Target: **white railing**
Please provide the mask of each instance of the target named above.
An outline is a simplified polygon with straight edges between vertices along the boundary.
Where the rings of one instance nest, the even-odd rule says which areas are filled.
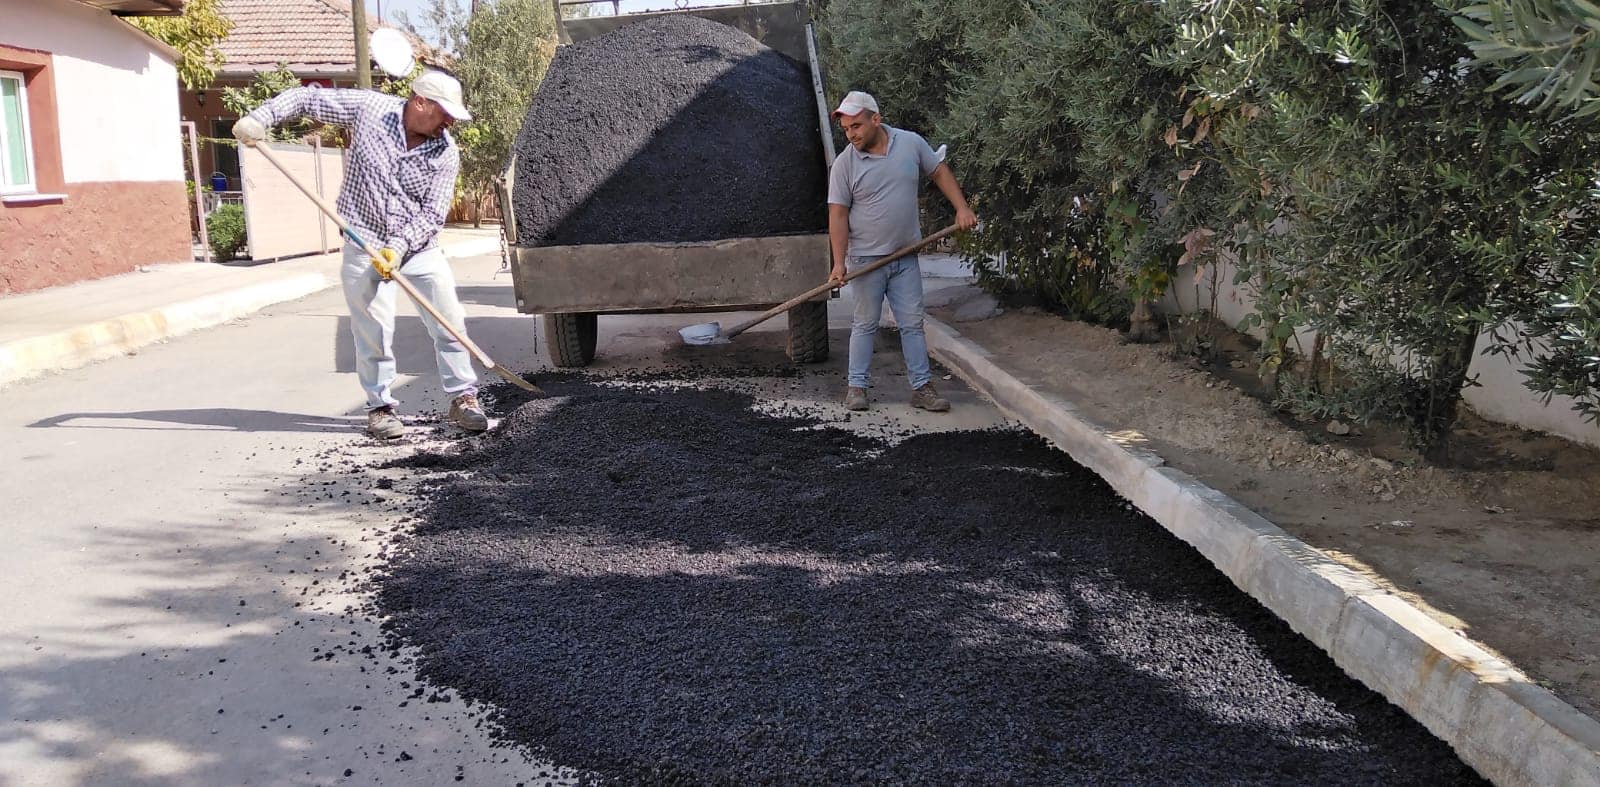
[[[205,213],[209,215],[223,205],[237,205],[243,208],[244,198],[242,191],[227,191],[217,192],[205,192]]]

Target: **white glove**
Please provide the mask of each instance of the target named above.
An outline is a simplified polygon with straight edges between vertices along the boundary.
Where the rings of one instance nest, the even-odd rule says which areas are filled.
[[[236,121],[232,129],[234,137],[244,145],[252,147],[267,138],[268,132],[264,124],[253,118],[246,116]]]

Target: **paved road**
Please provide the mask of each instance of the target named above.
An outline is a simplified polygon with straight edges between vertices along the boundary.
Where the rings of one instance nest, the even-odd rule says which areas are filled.
[[[561,782],[569,774],[493,744],[454,692],[418,685],[411,652],[387,655],[358,581],[394,541],[396,526],[417,502],[349,467],[395,459],[441,443],[435,370],[425,330],[407,311],[396,344],[411,440],[383,446],[366,439],[342,298],[333,290],[105,363],[7,387],[0,424],[6,507],[0,556],[0,785],[493,784]],[[1272,782],[1288,771],[1238,774],[1268,738],[1289,770],[1304,766],[1324,780],[1388,783],[1399,767],[1456,769],[1446,751],[1372,694],[1354,689],[1331,664],[1152,526],[1110,525],[1103,544],[1088,529],[1041,532],[1042,549],[1008,539],[1083,503],[1064,491],[1017,484],[1072,469],[1010,473],[988,491],[948,482],[947,466],[907,460],[960,456],[974,438],[959,435],[952,444],[909,457],[888,450],[876,465],[898,473],[882,488],[929,488],[919,523],[967,516],[1003,531],[985,560],[959,540],[984,531],[935,527],[911,554],[947,544],[906,594],[927,617],[906,616],[888,594],[842,590],[828,619],[863,624],[849,639],[892,652],[911,635],[877,621],[946,624],[950,642],[932,672],[972,680],[926,699],[944,709],[970,685],[983,685],[982,709],[1003,682],[984,678],[1035,646],[1077,665],[1065,673],[1052,655],[1034,680],[1012,680],[1016,707],[1038,706],[1048,718],[1082,709],[1084,728],[1035,726],[1059,737],[1031,755],[1048,766],[1103,762],[1134,782],[1141,762],[1195,763],[1250,781]],[[781,319],[719,348],[684,348],[675,330],[694,317],[603,318],[600,368],[616,371],[701,361],[748,367],[783,363]],[[511,290],[494,257],[457,261],[473,337],[512,369],[541,368],[531,320],[511,310]],[[871,417],[845,420],[851,428],[892,436],[997,425],[1000,414],[952,381],[943,384],[957,411],[943,416],[912,411],[904,404],[898,355],[886,347],[878,360],[883,401]],[[831,409],[841,391],[839,374],[762,378],[757,395],[780,411]],[[625,677],[660,673],[647,661],[543,698],[605,723],[623,700],[600,693]],[[589,594],[566,606],[572,631],[617,611]],[[585,636],[566,674],[582,674],[604,636]],[[941,758],[956,736],[939,734],[905,750]],[[847,301],[833,303],[837,373],[842,362]],[[692,549],[666,576],[693,575],[709,557]],[[735,624],[778,618],[745,615],[747,596],[732,592],[729,611]],[[1105,750],[1076,753],[1105,759],[1068,760],[1051,753],[1086,741]],[[848,516],[835,512],[826,523],[852,544],[881,535],[838,531]],[[514,513],[575,499],[545,496],[543,486]],[[416,636],[432,658],[459,645]],[[849,706],[885,683],[873,680],[841,698]],[[1146,692],[1094,698],[1094,691],[1127,684]],[[836,715],[821,714],[817,741],[831,740]],[[861,676],[856,653],[823,650]],[[972,774],[1003,761],[975,749]],[[979,457],[971,473],[1000,472],[1004,463]],[[955,715],[961,734],[1005,729],[970,723]],[[705,610],[702,595],[679,596],[685,609]],[[1020,651],[989,647],[1006,630]],[[533,662],[560,668],[561,653],[543,653]],[[1085,549],[1058,571],[1038,567]],[[771,759],[749,756],[739,764],[759,771]],[[631,641],[614,643],[616,654],[638,654]],[[749,449],[723,434],[726,454]],[[850,586],[804,580],[802,590]],[[973,577],[942,578],[969,562]],[[630,410],[600,424],[625,427]],[[440,586],[474,593],[467,581]],[[817,463],[833,449],[812,445]],[[1116,500],[1086,501],[1120,511]],[[476,619],[504,620],[491,608]]]
[[[538,783],[557,772],[490,745],[460,702],[396,702],[409,692],[410,669],[383,656],[324,659],[376,641],[374,623],[344,611],[359,603],[338,579],[367,565],[385,540],[394,502],[367,488],[344,488],[335,476],[318,500],[307,503],[302,480],[325,468],[332,450],[356,444],[373,461],[409,453],[414,446],[374,446],[358,434],[363,423],[341,296],[332,290],[113,361],[7,387],[0,424],[6,507],[0,563],[0,784],[330,784]],[[687,349],[676,343],[677,316],[602,319],[602,366],[613,369],[708,356],[762,363],[781,360],[781,318],[726,349]],[[538,368],[532,319],[514,313],[509,282],[493,257],[457,261],[471,333],[492,355],[512,368]],[[441,407],[426,335],[416,317],[406,316],[398,329],[397,348],[407,415],[425,426]],[[878,416],[926,426],[979,427],[999,422],[998,413],[952,383],[945,383],[959,410],[951,417],[914,414],[897,401]],[[828,400],[840,393],[824,382],[795,386],[774,383],[778,398]],[[846,324],[841,302],[834,303],[835,327]],[[899,361],[885,352],[879,365],[891,371]]]

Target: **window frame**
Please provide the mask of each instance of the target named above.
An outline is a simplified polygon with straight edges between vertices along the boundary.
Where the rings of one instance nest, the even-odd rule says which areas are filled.
[[[5,126],[0,122],[0,195],[25,195],[38,193],[38,171],[34,156],[27,88],[27,77],[25,73],[9,69],[0,69],[0,79],[8,78],[15,79],[18,85],[17,97],[20,105],[22,138],[19,142],[22,149],[24,164],[26,168],[26,182],[22,184],[9,184],[6,169],[9,158],[6,152],[12,143],[7,137]]]

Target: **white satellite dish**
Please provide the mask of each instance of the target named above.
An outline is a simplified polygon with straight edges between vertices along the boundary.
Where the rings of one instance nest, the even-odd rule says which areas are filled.
[[[394,28],[380,28],[373,33],[370,40],[370,53],[372,58],[383,72],[394,78],[401,78],[410,74],[414,66],[414,52],[411,43],[404,35]]]

